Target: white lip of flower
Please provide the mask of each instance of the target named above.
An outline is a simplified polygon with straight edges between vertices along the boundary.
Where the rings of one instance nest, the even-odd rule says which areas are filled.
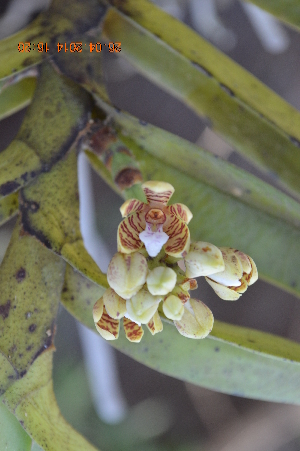
[[[162,248],[164,244],[168,241],[169,237],[163,230],[163,224],[158,224],[155,226],[150,224],[146,222],[146,229],[142,232],[139,235],[140,240],[143,242],[150,257],[154,257],[158,255]],[[153,230],[152,228],[156,227],[156,230]]]

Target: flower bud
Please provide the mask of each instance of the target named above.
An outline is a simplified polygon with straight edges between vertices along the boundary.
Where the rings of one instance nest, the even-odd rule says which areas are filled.
[[[200,339],[204,338],[211,332],[213,325],[214,320],[213,315],[209,308],[205,304],[198,300],[190,299],[190,304],[192,308],[190,312],[188,308],[184,308],[184,313],[182,317],[179,321],[173,321],[176,327],[180,334],[184,336],[189,338]]]
[[[222,271],[225,267],[223,259],[222,254],[219,248],[210,243],[206,242],[198,241],[200,242],[191,243],[189,251],[184,260],[186,268],[186,276],[190,278],[210,275]]]
[[[149,292],[153,295],[165,295],[172,291],[176,284],[177,277],[175,271],[167,267],[159,266],[150,271],[147,277],[147,285]]]
[[[121,298],[112,288],[108,288],[103,295],[103,302],[109,316],[115,319],[118,319],[123,318],[126,312],[126,303],[125,299]]]
[[[143,324],[147,324],[156,312],[159,303],[161,299],[161,296],[154,296],[145,289],[141,289],[137,294],[130,299],[126,301],[127,314],[130,319],[135,322]]]
[[[125,299],[129,299],[137,293],[142,287],[145,284],[148,270],[146,258],[138,252],[134,252],[130,254],[115,253],[108,267],[107,275],[107,279],[110,286],[118,295]]]
[[[236,300],[247,290],[248,286],[254,283],[258,279],[258,274],[256,266],[252,258],[240,251],[230,248],[220,248],[222,253],[225,265],[225,269],[221,272],[206,277],[207,282],[209,283],[219,297],[224,300]]]
[[[172,294],[166,298],[163,303],[163,311],[166,317],[172,320],[180,320],[182,317],[184,313],[184,307],[182,301],[176,296]]]

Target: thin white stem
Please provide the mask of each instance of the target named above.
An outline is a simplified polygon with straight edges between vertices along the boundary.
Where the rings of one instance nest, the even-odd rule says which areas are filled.
[[[288,47],[290,42],[288,34],[286,32],[279,22],[270,14],[264,11],[255,5],[243,2],[240,2],[249,19],[262,45],[267,52],[274,54],[283,53]]]
[[[107,423],[115,423],[122,420],[126,412],[126,402],[120,386],[114,350],[111,347],[106,341],[82,325],[78,323],[78,329],[84,356],[85,365],[87,370],[94,406],[100,418]],[[111,257],[107,248],[96,228],[94,195],[92,186],[91,169],[88,161],[84,153],[80,153],[78,160],[78,178],[80,202],[80,223],[81,231],[86,249],[99,266],[102,271],[106,271]]]

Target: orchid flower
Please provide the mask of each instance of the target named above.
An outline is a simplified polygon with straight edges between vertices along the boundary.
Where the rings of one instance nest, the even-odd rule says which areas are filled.
[[[180,334],[186,337],[198,339],[206,337],[212,329],[214,320],[213,314],[207,306],[199,300],[190,298],[189,291],[197,288],[197,283],[194,277],[204,276],[219,297],[226,300],[236,300],[258,277],[257,268],[252,258],[238,250],[223,247],[219,248],[210,243],[200,241],[190,243],[190,233],[187,225],[192,218],[192,214],[186,206],[178,203],[168,206],[167,204],[174,191],[173,186],[167,183],[150,181],[142,185],[148,203],[133,199],[126,201],[120,208],[123,218],[118,229],[118,251],[113,257],[108,267],[107,278],[110,287],[96,303],[93,312],[96,328],[103,338],[110,340],[117,339],[119,335],[120,323],[122,319],[126,337],[133,342],[138,342],[142,339],[144,332],[142,325],[146,325],[153,336],[164,329],[161,318],[173,322]]]

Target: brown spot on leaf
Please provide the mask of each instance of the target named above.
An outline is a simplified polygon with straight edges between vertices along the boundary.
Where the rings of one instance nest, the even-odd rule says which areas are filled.
[[[37,324],[31,324],[28,328],[29,332],[31,332],[31,333],[35,331],[37,326],[35,325]]]
[[[26,271],[22,266],[17,272],[15,276],[18,283],[22,282],[26,276]]]
[[[121,190],[123,190],[129,188],[135,184],[140,183],[144,180],[143,179],[142,175],[139,169],[133,168],[125,168],[118,173],[115,178],[115,182]]]
[[[8,301],[4,304],[0,305],[0,314],[4,320],[9,316],[9,312],[11,307],[11,302],[10,300],[6,300]]]
[[[29,208],[32,212],[35,212],[39,210],[40,206],[37,202],[32,201],[31,203],[30,201]]]

